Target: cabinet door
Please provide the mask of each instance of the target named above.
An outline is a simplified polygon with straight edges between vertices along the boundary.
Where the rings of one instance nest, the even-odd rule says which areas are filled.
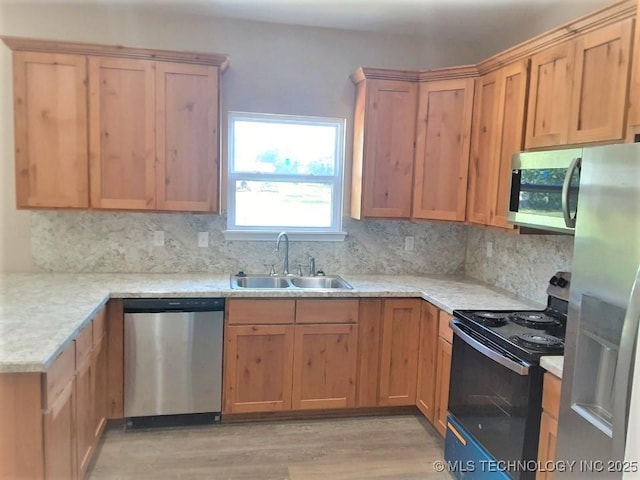
[[[106,425],[107,409],[108,405],[107,372],[107,346],[105,336],[95,345],[92,359],[94,375],[92,399],[93,399],[93,434],[94,446],[96,445]]]
[[[91,204],[93,208],[142,210],[155,208],[155,120],[154,63],[150,61],[101,57],[91,57],[89,61],[90,96],[89,101],[90,123],[90,148]]]
[[[383,301],[379,299],[363,299],[359,301],[358,324],[359,329],[358,336],[357,372],[356,397],[356,407],[373,407],[378,405],[378,394],[380,362]]]
[[[557,420],[547,413],[548,412],[543,411],[541,417],[540,432],[538,454],[538,459],[541,464],[547,464],[556,460],[556,453],[557,433],[558,425]],[[553,476],[553,472],[549,471],[539,471],[536,475],[536,480],[552,480]]]
[[[48,207],[87,208],[89,203],[88,177],[87,108],[87,69],[85,56],[24,52],[15,52],[13,56],[16,174],[17,206],[21,208],[30,207]]]
[[[383,313],[379,400],[380,406],[415,405],[416,397],[418,358],[421,304],[419,299],[394,299],[392,300],[385,300]]]
[[[219,192],[218,103],[218,68],[207,66],[156,62],[156,141],[157,163],[156,188],[156,209],[161,210],[173,210],[217,212]]]
[[[458,79],[431,82],[420,84],[415,164],[413,210],[413,218],[441,220],[464,221],[466,200],[474,85],[474,79]]]
[[[74,383],[72,379],[54,402],[49,410],[44,413],[43,421],[44,425],[44,462],[46,479],[65,480],[77,478],[76,471],[74,433],[75,404],[74,397]]]
[[[358,85],[355,118],[356,118],[353,175],[351,215],[355,218],[409,218],[411,214],[411,192],[413,168],[417,88],[416,84],[411,82],[376,80],[366,80]]]
[[[292,398],[292,409],[300,409],[348,408],[355,406],[355,391],[357,339],[358,325],[297,325],[295,329]]]
[[[526,149],[567,144],[568,139],[569,121],[569,114],[571,103],[571,89],[573,78],[573,63],[575,47],[575,42],[566,42],[534,55],[531,60],[531,76],[528,106],[526,145]]]
[[[224,413],[239,413],[291,410],[291,399],[293,356],[293,344],[294,326],[269,326],[257,325],[255,326],[228,326],[226,332],[226,343],[223,382],[225,395],[224,404]]]
[[[618,140],[624,138],[624,123],[627,105],[628,82],[631,63],[631,47],[633,24],[633,18],[602,28],[576,38],[575,65],[573,79],[573,88],[570,114],[569,143],[582,143]]]
[[[449,383],[451,363],[452,345],[443,338],[439,336],[437,351],[437,366],[435,400],[435,427],[443,437],[446,431],[448,405]]]
[[[467,203],[467,220],[471,222],[486,225],[489,219],[491,178],[493,173],[493,164],[496,160],[497,141],[499,136],[498,112],[502,79],[500,71],[494,71],[476,80],[472,138],[471,143],[471,154],[469,164],[469,179]]]
[[[513,224],[508,223],[507,216],[509,207],[512,164],[512,155],[523,150],[526,93],[528,76],[528,61],[511,64],[503,68],[501,72],[502,80],[501,84],[500,97],[498,101],[498,131],[497,146],[493,162],[493,171],[491,175],[489,225],[510,229],[514,228]]]
[[[433,423],[434,421],[434,411],[436,376],[437,344],[438,338],[438,308],[426,302],[422,302],[422,307],[420,331],[420,339],[416,405],[425,416]]]
[[[91,357],[88,357],[84,365],[80,366],[77,371],[75,382],[76,387],[75,424],[75,440],[76,444],[78,476],[83,478],[92,455],[95,435],[94,422],[95,417],[93,405],[94,381],[94,375]]]

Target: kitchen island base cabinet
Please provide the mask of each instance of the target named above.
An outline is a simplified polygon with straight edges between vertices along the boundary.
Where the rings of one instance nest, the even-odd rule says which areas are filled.
[[[44,479],[76,479],[76,457],[74,437],[74,429],[76,412],[75,391],[74,381],[70,381],[57,399],[45,413],[43,421],[44,425]]]

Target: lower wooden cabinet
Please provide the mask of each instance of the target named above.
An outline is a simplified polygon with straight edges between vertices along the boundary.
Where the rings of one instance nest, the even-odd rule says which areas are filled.
[[[226,346],[223,378],[224,392],[223,413],[247,413],[313,409],[345,408],[355,406],[356,386],[356,357],[358,349],[358,300],[346,299],[280,300],[229,300],[227,307]],[[257,324],[249,325],[251,312]],[[265,326],[265,321],[279,322]],[[284,312],[295,312],[295,318]],[[256,301],[261,307],[260,311],[255,308]]]
[[[74,441],[74,431],[76,413],[75,396],[75,381],[72,377],[57,398],[45,412],[43,416],[44,456],[44,479],[54,479],[67,480],[76,478],[76,455]]]
[[[543,411],[541,417],[540,431],[538,451],[538,460],[542,465],[556,460],[556,448],[559,410],[560,404],[561,379],[549,373],[545,373],[544,379],[543,396]],[[536,480],[552,480],[553,476],[553,471],[544,471],[544,469],[536,473]]]
[[[452,317],[444,312],[439,311],[439,333],[437,346],[436,359],[435,397],[434,404],[434,425],[441,435],[445,436],[447,421],[449,387],[449,383],[451,370],[452,338],[453,333],[449,326],[449,322]]]
[[[226,331],[224,373],[223,377],[225,398],[222,412],[229,413],[238,413],[283,411],[291,409],[291,399],[294,329],[294,325],[255,325],[251,326],[228,326]]]
[[[384,303],[381,338],[380,375],[379,406],[390,406],[415,405],[416,401],[416,387],[418,364],[419,336],[420,329],[421,299],[386,299]]]
[[[94,369],[91,358],[87,358],[85,362],[77,370],[75,382],[76,395],[75,416],[76,433],[75,437],[78,477],[82,478],[89,464],[95,443],[93,396],[94,391],[93,387]]]
[[[435,418],[435,401],[438,334],[438,308],[427,302],[422,302],[422,310],[420,330],[420,342],[418,368],[417,389],[416,405],[425,416],[434,424]]]
[[[356,362],[358,325],[296,325],[295,330],[293,372],[292,409],[314,409],[347,408],[355,406]]]

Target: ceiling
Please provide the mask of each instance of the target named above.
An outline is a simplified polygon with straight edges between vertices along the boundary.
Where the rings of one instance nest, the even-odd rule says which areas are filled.
[[[524,39],[609,4],[615,0],[0,0],[0,3],[73,4],[86,6],[90,4],[151,9],[172,14],[191,14],[288,24],[396,34],[418,35],[442,41],[473,42],[493,34],[502,34],[506,31],[520,33]]]

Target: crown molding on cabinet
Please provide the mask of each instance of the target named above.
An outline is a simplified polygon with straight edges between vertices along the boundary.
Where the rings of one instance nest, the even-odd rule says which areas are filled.
[[[532,38],[479,62],[477,66],[480,76],[519,60],[523,60],[543,50],[571,39],[577,36],[602,27],[636,16],[638,9],[638,0],[623,0],[612,5],[596,11]]]
[[[445,79],[468,78],[474,78],[478,76],[478,72],[475,65],[468,65],[466,66],[459,66],[442,68],[429,70],[415,71],[398,70],[366,67],[359,67],[350,77],[355,85],[366,79],[403,81],[412,82],[426,82]]]
[[[228,68],[229,56],[224,54],[187,52],[127,47],[118,45],[112,46],[75,42],[71,42],[52,40],[45,40],[29,38],[8,36],[0,36],[3,42],[13,51],[46,52],[98,56],[120,57],[136,59],[164,61],[192,64],[215,66],[219,67],[221,72]]]

